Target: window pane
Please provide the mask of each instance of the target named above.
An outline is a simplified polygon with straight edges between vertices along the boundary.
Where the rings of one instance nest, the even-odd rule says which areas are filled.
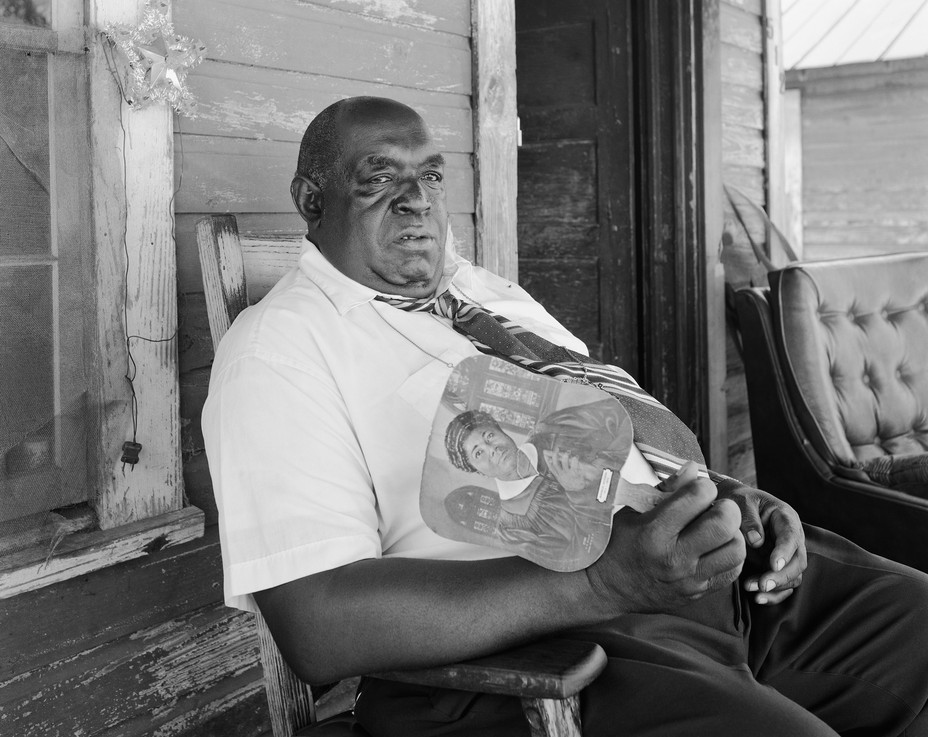
[[[7,48],[0,48],[0,135],[0,257],[50,254],[50,239],[48,62],[46,54]]]
[[[63,506],[86,498],[85,483],[85,393],[78,391],[69,396],[62,394],[60,375],[68,369],[67,360],[56,337],[56,265],[0,266],[0,522]]]
[[[83,332],[85,300],[90,293],[82,257],[89,245],[84,213],[89,209],[84,120],[87,106],[83,103],[83,58],[51,57],[42,52],[0,47],[0,198],[0,520],[26,525],[31,515],[87,499],[86,381]],[[57,120],[58,136],[52,136],[51,120]]]
[[[37,27],[51,27],[51,0],[0,0],[0,21],[7,23]]]
[[[2,473],[7,497],[16,497],[17,479],[27,478],[52,466],[55,410],[53,365],[54,349],[52,340],[53,324],[52,265],[0,268],[0,409],[0,449],[4,453]],[[2,500],[12,502],[17,509],[21,501],[14,498]]]

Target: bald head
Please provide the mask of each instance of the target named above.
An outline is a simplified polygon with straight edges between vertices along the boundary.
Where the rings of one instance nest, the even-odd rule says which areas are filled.
[[[305,177],[317,183],[324,191],[335,176],[347,176],[340,160],[344,150],[343,135],[350,131],[354,124],[377,123],[378,121],[404,119],[417,122],[424,127],[424,120],[411,108],[392,99],[367,96],[360,96],[339,100],[323,109],[310,123],[303,135],[299,152],[296,175]]]

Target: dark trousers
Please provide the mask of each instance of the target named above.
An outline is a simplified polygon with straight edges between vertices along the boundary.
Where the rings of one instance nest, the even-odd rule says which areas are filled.
[[[783,604],[760,607],[736,588],[706,597],[674,615],[625,615],[605,625],[567,634],[600,643],[610,657],[606,670],[582,695],[583,732],[586,737],[691,737],[695,735],[749,735],[759,737],[850,735],[869,736],[928,735],[928,575],[868,553],[829,532],[806,527],[809,563],[801,586]],[[529,735],[517,700],[368,680],[363,683],[356,710],[357,718],[374,737],[473,735],[484,737]]]

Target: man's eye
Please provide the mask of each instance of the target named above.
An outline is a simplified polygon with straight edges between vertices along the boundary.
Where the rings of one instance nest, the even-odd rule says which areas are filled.
[[[367,181],[371,184],[382,184],[386,183],[390,181],[390,176],[386,174],[382,174],[373,177]]]
[[[434,182],[438,182],[442,181],[443,177],[441,173],[437,172],[428,172],[423,174],[421,178],[427,181]]]

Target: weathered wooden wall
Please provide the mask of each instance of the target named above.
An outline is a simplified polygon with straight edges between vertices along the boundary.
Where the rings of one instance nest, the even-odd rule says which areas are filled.
[[[222,604],[221,569],[215,525],[202,540],[6,600],[0,610],[0,734],[22,737],[47,737],[51,735],[81,735],[105,737],[203,735],[254,737],[264,734],[269,725],[254,630],[249,615],[229,610]]]
[[[928,59],[918,59],[848,65],[839,68],[801,70],[787,75],[787,86],[801,92],[803,236],[806,258],[836,258],[888,252],[928,249]]]
[[[200,39],[207,46],[206,59],[188,80],[200,107],[197,119],[178,118],[175,129],[176,195],[174,201],[180,324],[179,354],[184,473],[187,497],[207,513],[206,538],[5,601],[0,609],[0,734],[33,737],[53,735],[194,737],[258,737],[270,729],[251,617],[222,605],[221,570],[215,508],[199,424],[212,355],[194,235],[195,222],[203,213],[236,212],[243,231],[301,233],[302,222],[292,209],[288,190],[303,129],[315,113],[340,97],[362,94],[391,96],[413,106],[429,121],[448,160],[450,203],[456,248],[473,257],[474,241],[471,3],[465,0],[173,0],[176,32]]]
[[[723,182],[736,188],[757,205],[766,207],[766,133],[763,0],[720,0],[720,25],[722,68]],[[752,483],[755,478],[746,388],[742,363],[730,334],[727,343],[728,374],[725,384],[728,408],[729,475]],[[761,273],[747,237],[730,206],[726,201],[722,259],[725,267],[726,281],[735,288],[757,281]],[[758,243],[765,243],[765,229],[759,217],[748,217],[747,224]]]

